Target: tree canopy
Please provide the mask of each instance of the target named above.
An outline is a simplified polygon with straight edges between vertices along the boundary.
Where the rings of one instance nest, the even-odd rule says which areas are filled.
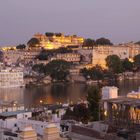
[[[103,71],[101,67],[97,65],[98,66],[95,66],[89,69],[85,68],[81,69],[81,71],[80,71],[86,79],[98,80],[102,80],[103,78]]]
[[[53,56],[53,54],[51,50],[47,50],[43,49],[42,50],[40,53],[36,58],[40,60],[48,60],[49,58],[49,57]]]
[[[39,46],[40,42],[37,38],[31,38],[27,43],[27,44],[29,47],[30,48],[35,48]]]
[[[96,40],[96,45],[113,45],[113,43],[110,43],[112,42],[108,39],[104,38],[100,38]]]
[[[55,36],[60,37],[62,36],[62,33],[55,33]]]
[[[4,61],[3,60],[3,55],[4,55],[2,51],[0,51],[0,62]]]
[[[133,69],[133,63],[128,60],[130,59],[127,58],[122,61],[122,66],[124,71],[132,71]]]
[[[140,71],[140,54],[139,54],[135,56],[134,59],[134,65],[138,71],[139,69]]]
[[[51,76],[53,80],[62,81],[66,80],[66,79],[69,74],[70,63],[66,61],[62,60],[54,60],[50,62],[46,65],[46,70],[47,74]]]
[[[115,73],[119,73],[122,72],[122,64],[120,59],[119,56],[115,55],[111,55],[107,56],[108,57],[104,60],[106,60],[106,65],[109,69],[111,71]]]
[[[99,102],[101,98],[100,89],[96,86],[91,86],[88,90],[87,100],[88,102],[88,107],[91,119],[91,121],[98,121],[99,119]]]
[[[54,36],[54,33],[53,32],[47,32],[44,34],[48,37],[50,37]]]
[[[95,41],[95,40],[88,38],[87,40],[86,38],[83,44],[83,46],[92,47],[96,44]]]
[[[39,75],[42,74],[46,75],[46,68],[44,64],[35,64],[32,68],[32,70],[38,73]]]
[[[18,44],[20,45],[16,46],[16,50],[17,49],[21,50],[26,48],[26,45],[24,44]]]

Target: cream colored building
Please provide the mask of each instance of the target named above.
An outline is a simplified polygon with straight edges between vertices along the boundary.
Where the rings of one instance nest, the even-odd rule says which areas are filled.
[[[70,46],[73,45],[71,46],[76,45],[82,45],[84,41],[84,38],[76,36],[69,36],[69,35],[67,36],[63,34],[60,36],[56,36],[56,35],[49,37],[48,37],[45,35],[38,33],[34,35],[34,38],[37,38],[40,42],[40,46],[46,49],[56,49],[62,47],[66,47],[70,45]]]
[[[100,65],[105,68],[106,68],[106,63],[105,58],[106,60],[107,56],[112,55],[117,55],[121,58],[120,59],[124,60],[123,59],[127,58],[133,61],[134,56],[140,53],[140,46],[132,43],[128,43],[130,44],[117,45],[111,46],[98,46],[94,48],[93,49],[92,65],[94,66],[96,65]]]
[[[0,88],[15,87],[19,87],[24,85],[23,74],[23,72],[17,70],[13,70],[7,69],[5,70],[1,70],[0,73]]]
[[[14,64],[18,61],[23,60],[25,63],[30,61],[34,59],[38,54],[39,56],[39,54],[41,50],[42,49],[39,49],[35,50],[7,50],[3,51],[4,55],[4,62],[8,64],[9,65]]]
[[[75,63],[80,62],[81,56],[80,54],[76,53],[65,53],[63,54],[57,54],[56,57],[52,58],[52,60],[61,59],[59,60],[64,60],[68,62],[71,62]]]

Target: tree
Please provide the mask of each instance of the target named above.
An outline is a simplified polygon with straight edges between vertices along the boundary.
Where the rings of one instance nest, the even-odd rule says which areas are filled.
[[[60,37],[62,36],[62,33],[55,33],[55,36]]]
[[[35,64],[32,68],[32,70],[38,73],[39,75],[42,74],[46,75],[46,71],[45,66],[44,64]]]
[[[86,38],[83,44],[83,46],[92,47],[95,45],[95,41],[89,38],[87,40]]]
[[[96,66],[89,69],[85,68],[81,69],[80,71],[86,79],[90,79],[89,78],[93,80],[102,80],[103,78],[103,71],[101,67],[97,65]]]
[[[124,71],[132,71],[133,69],[133,63],[128,60],[130,59],[127,58],[122,61],[122,66]]]
[[[65,115],[64,113],[63,119],[71,119],[82,122],[83,123],[88,123],[88,122],[90,118],[89,115],[90,117],[89,112],[87,105],[83,103],[78,104],[74,105],[73,110],[72,110],[69,108],[67,109]]]
[[[104,38],[100,38],[96,40],[96,45],[113,45],[113,43],[110,43],[112,42],[108,39]]]
[[[134,65],[138,71],[139,69],[140,71],[140,54],[139,54],[135,56],[134,59]]]
[[[102,80],[103,78],[103,71],[101,67],[97,65],[97,66],[94,67],[90,69],[90,76],[92,80]]]
[[[109,69],[111,71],[114,73],[118,73],[122,72],[122,64],[120,58],[116,55],[111,55],[107,56],[108,57],[104,60],[106,60],[106,65]]]
[[[86,105],[87,104],[81,103],[76,105],[75,105],[73,110],[73,114],[74,114],[78,121],[80,121],[84,123],[87,123],[89,119],[89,111]]]
[[[42,49],[42,50],[38,56],[36,58],[40,60],[48,60],[51,55],[52,57],[52,55],[51,51],[48,51],[44,49]]]
[[[47,32],[44,34],[48,37],[50,37],[54,36],[54,33],[53,32]]]
[[[30,48],[35,48],[39,46],[40,45],[40,41],[36,38],[31,38],[27,43],[27,44],[29,47]]]
[[[0,62],[3,62],[3,55],[4,55],[2,51],[0,51]]]
[[[80,70],[80,74],[81,72],[83,76],[87,79],[91,76],[90,75],[89,69],[85,68],[84,68]]]
[[[66,80],[66,78],[69,74],[70,63],[66,61],[62,60],[54,60],[50,62],[46,65],[46,73],[51,76],[53,80],[62,81]]]
[[[98,121],[99,119],[99,112],[100,114],[99,109],[99,102],[101,98],[101,96],[99,88],[96,86],[91,86],[88,90],[88,94],[87,99],[88,103],[88,107],[90,115],[91,122],[92,121]]]
[[[18,44],[20,45],[16,46],[16,50],[17,49],[21,50],[26,48],[26,45],[24,44]]]
[[[57,49],[56,48],[55,53],[70,53],[74,52],[70,49],[63,47]]]

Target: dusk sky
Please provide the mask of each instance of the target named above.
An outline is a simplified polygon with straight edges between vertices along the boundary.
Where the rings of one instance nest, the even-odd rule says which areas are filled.
[[[33,35],[33,34],[38,32],[43,33],[48,32],[62,32],[66,34],[76,34],[83,37],[96,39],[101,37],[105,37],[110,39],[114,43],[118,43],[134,41],[140,41],[140,0],[0,0],[0,46],[9,45],[14,45],[26,43]]]

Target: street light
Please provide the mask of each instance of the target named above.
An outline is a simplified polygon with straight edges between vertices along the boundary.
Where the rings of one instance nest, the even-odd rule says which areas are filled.
[[[43,102],[41,99],[40,101],[41,105]]]

